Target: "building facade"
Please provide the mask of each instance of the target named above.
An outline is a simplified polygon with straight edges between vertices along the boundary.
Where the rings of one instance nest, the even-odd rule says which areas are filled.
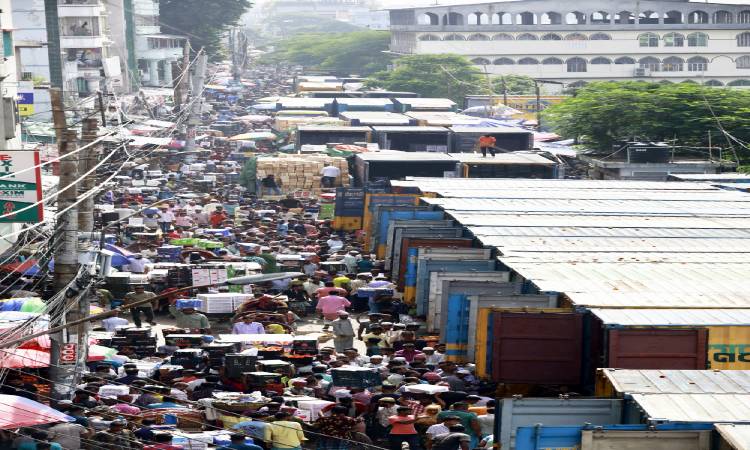
[[[514,74],[561,82],[574,88],[590,81],[639,79],[647,81],[694,82],[717,86],[750,86],[750,5],[737,5],[689,2],[685,0],[581,0],[574,2],[546,0],[523,0],[519,1],[393,9],[389,12],[392,34],[391,51],[400,54],[428,54],[453,53],[463,55],[489,74]]]

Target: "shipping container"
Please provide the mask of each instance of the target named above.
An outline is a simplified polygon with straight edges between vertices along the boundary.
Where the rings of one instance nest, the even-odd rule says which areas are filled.
[[[627,394],[639,393],[644,394],[669,394],[692,393],[731,394],[745,394],[750,393],[750,371],[744,370],[646,370],[605,368],[597,370],[596,387],[595,395],[599,397],[622,398]]]
[[[333,143],[340,144],[344,144],[367,143],[371,142],[371,135],[372,131],[369,127],[337,126],[322,126],[306,125],[297,127],[295,146],[296,150],[300,150],[303,145],[324,145]]]
[[[514,449],[517,431],[519,427],[527,427],[539,424],[546,426],[581,426],[585,425],[604,426],[622,423],[622,415],[625,401],[617,399],[575,399],[561,398],[557,399],[537,398],[507,398],[502,400],[496,409],[495,432],[495,445],[499,444],[501,449]]]
[[[399,271],[413,278],[415,287],[418,291],[415,296],[425,302],[429,293],[430,273],[425,273],[423,278],[417,278],[418,266],[420,260],[428,260],[435,261],[439,260],[448,261],[483,260],[490,260],[492,253],[491,249],[467,247],[463,248],[443,248],[438,246],[432,247],[423,247],[421,246],[417,248],[411,247],[407,250],[407,256],[401,258],[405,265],[400,267]]]
[[[469,271],[484,272],[493,272],[496,268],[496,260],[485,260],[465,259],[458,257],[453,260],[425,259],[421,259],[417,258],[409,258],[407,266],[407,276],[404,289],[404,296],[411,303],[415,302],[416,298],[416,284],[417,280],[428,280],[431,272],[465,272]]]
[[[417,126],[416,120],[405,115],[397,113],[389,112],[361,111],[346,111],[339,114],[339,118],[346,121],[352,126]]]
[[[426,323],[428,332],[439,330],[440,322],[440,314],[443,303],[451,293],[461,293],[467,295],[511,295],[520,293],[520,283],[510,283],[510,272],[431,272],[429,290],[427,299],[417,299],[418,316],[426,316]]]
[[[582,433],[581,450],[638,450],[642,449],[655,450],[710,450],[711,431],[650,431],[590,430],[584,430]]]
[[[537,178],[541,179],[558,178],[558,164],[540,155],[532,153],[500,153],[493,157],[484,157],[479,153],[453,153],[454,157],[461,162],[461,172],[460,177],[467,178]],[[486,193],[491,196],[494,194]]]
[[[408,98],[400,97],[393,100],[397,111],[401,112],[418,111],[455,111],[458,105],[452,100],[445,98]]]
[[[364,213],[365,203],[365,190],[361,188],[345,187],[338,187],[336,190],[335,208],[334,212],[336,217],[358,217],[360,220],[360,225]]]
[[[707,329],[613,329],[608,332],[606,348],[607,367],[642,369],[705,369],[707,360]]]
[[[515,445],[516,450],[561,450],[582,449],[582,435],[584,431],[595,431],[593,426],[547,426],[537,425],[526,427],[518,427]],[[674,432],[704,432],[710,434],[713,427],[709,424],[659,424],[650,426],[639,424],[631,425],[607,425],[595,428],[595,430],[605,432],[631,433],[631,440],[639,445],[635,448],[639,450],[644,449],[651,450],[650,441],[643,442],[644,432],[652,433],[648,437],[655,440],[657,444],[656,448],[664,442],[669,442],[661,433]],[[618,449],[631,447],[615,447]],[[670,449],[674,447],[666,447]]]
[[[363,220],[363,228],[365,239],[365,248],[370,248],[370,240],[373,232],[372,227],[372,215],[376,205],[405,206],[416,206],[419,204],[420,194],[392,194],[372,192],[366,192],[365,197]]]
[[[393,102],[387,98],[336,98],[333,105],[333,114],[338,115],[342,113],[356,111],[393,112],[394,108]]]
[[[354,160],[355,182],[357,186],[366,186],[373,182],[380,180],[396,180],[408,177],[455,177],[459,162],[449,155],[442,153],[418,152],[408,152],[389,150],[361,153],[356,155]]]
[[[406,221],[399,223],[393,221],[390,226],[385,252],[385,259],[391,272],[399,272],[406,269],[400,266],[401,260],[401,249],[403,245],[403,240],[409,238],[452,238],[457,239],[463,237],[463,228],[454,226],[452,221],[443,221],[442,225],[436,224],[431,224],[427,221],[415,222],[408,223]]]
[[[351,217],[343,216],[336,216],[333,221],[333,229],[340,231],[349,231],[351,232],[359,230],[362,228],[362,217],[360,216]]]
[[[717,450],[750,450],[750,425],[746,424],[716,424],[715,427],[721,439],[717,446],[716,445]]]
[[[631,394],[634,407],[628,409],[641,411],[640,423],[750,423],[750,394],[707,394]]]
[[[415,152],[430,152],[447,153],[449,148],[451,133],[447,128],[443,127],[411,126],[373,126],[376,139],[381,149],[388,149]]]
[[[464,250],[469,250],[473,244],[474,240],[470,238],[448,238],[444,239],[438,238],[432,238],[428,239],[413,237],[402,238],[402,244],[399,254],[392,257],[398,257],[398,262],[394,261],[394,265],[392,269],[392,279],[398,280],[399,285],[405,284],[406,271],[401,269],[407,267],[407,261],[410,249],[440,248],[444,248],[454,254],[459,254],[459,250],[463,254],[468,254]],[[419,279],[416,284],[419,285]]]
[[[392,223],[398,221],[401,225],[406,225],[405,221],[408,223],[426,221],[433,225],[443,224],[444,225],[453,226],[453,223],[447,222],[436,222],[444,219],[444,214],[440,211],[435,211],[428,207],[412,206],[394,206],[378,205],[373,208],[372,219],[372,235],[370,240],[371,250],[378,253],[378,257],[383,259],[389,235],[389,227]],[[415,226],[421,226],[424,224],[418,224]]]
[[[496,139],[496,147],[508,151],[529,150],[533,149],[533,132],[520,128],[503,127],[499,128],[490,128],[459,126],[453,126],[449,129],[453,132],[451,153],[471,153],[478,150],[478,141],[481,136],[488,134]]]

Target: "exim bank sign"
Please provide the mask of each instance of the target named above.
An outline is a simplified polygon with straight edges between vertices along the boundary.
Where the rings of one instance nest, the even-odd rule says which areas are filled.
[[[43,212],[40,158],[38,151],[0,151],[0,223],[35,223],[43,220]]]

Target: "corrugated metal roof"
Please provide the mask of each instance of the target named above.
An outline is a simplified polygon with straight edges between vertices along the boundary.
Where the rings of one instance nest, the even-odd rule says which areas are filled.
[[[571,214],[567,215],[563,214],[550,215],[544,214],[489,214],[482,212],[451,212],[450,215],[457,221],[466,226],[537,227],[541,226],[558,227],[597,227],[620,228],[710,228],[715,229],[750,228],[750,217],[728,217],[724,218],[708,217],[676,216],[618,216],[608,215],[602,216],[590,215],[584,216]]]
[[[366,126],[336,126],[314,125],[303,125],[298,127],[298,131],[309,131],[332,132],[367,132],[371,131],[371,128]]]
[[[377,132],[403,132],[426,133],[448,133],[449,131],[446,127],[424,126],[372,126],[373,130]]]
[[[313,98],[291,97],[281,97],[276,103],[280,104],[283,109],[312,108],[319,109],[323,109],[334,102],[332,98]]]
[[[606,368],[600,370],[601,374],[606,377],[617,393],[642,394],[743,394],[750,393],[750,371],[735,370],[639,370]]]
[[[719,191],[719,189],[705,183],[679,182],[665,182],[614,180],[571,180],[549,179],[481,179],[461,178],[451,179],[449,183],[443,178],[425,178],[413,177],[403,181],[392,180],[392,186],[421,188],[423,192],[432,192],[433,188],[470,189],[484,190],[503,189],[525,190],[530,189],[566,190],[571,189],[609,189],[660,190],[685,190],[689,191],[702,190],[708,190]]]
[[[750,425],[736,424],[717,424],[715,427],[719,433],[727,443],[731,445],[734,450],[750,450]]]
[[[580,253],[572,252],[546,253],[542,254],[531,252],[525,253],[519,252],[508,256],[501,256],[504,263],[511,265],[525,263],[564,263],[568,264],[589,263],[671,263],[702,263],[709,261],[716,263],[746,263],[748,259],[748,253],[721,253],[717,254],[713,252],[705,253],[664,253],[660,252],[648,253],[623,253],[619,252],[607,253]]]
[[[707,253],[711,252],[715,253],[726,252],[730,253],[745,252],[750,253],[750,240],[733,238],[710,238],[710,239],[674,237],[633,238],[629,237],[577,237],[555,236],[551,237],[537,236],[493,236],[476,236],[484,245],[497,247],[503,255],[508,255],[523,252],[579,252],[592,253],[611,252],[634,253],[660,252],[665,253],[671,252],[688,253],[694,252]]]
[[[468,226],[468,230],[476,236],[512,236],[529,237],[533,236],[542,237],[597,237],[620,238],[703,238],[708,239],[719,238],[724,239],[731,238],[750,239],[750,228],[727,229],[723,228],[658,228],[654,227],[644,228],[591,227],[567,227],[563,226],[531,227]],[[750,225],[750,218],[747,223]]]
[[[591,308],[591,313],[600,319],[604,325],[612,326],[741,326],[750,326],[750,309],[609,309]],[[750,375],[748,375],[748,383],[750,383]]]
[[[368,152],[357,154],[356,158],[366,161],[429,161],[450,162],[457,163],[452,156],[444,153],[430,152],[409,152],[386,150],[387,151]]]
[[[644,411],[648,418],[654,421],[689,422],[695,422],[714,423],[719,422],[742,423],[750,422],[750,394],[634,394],[633,398]]]
[[[390,99],[386,98],[362,98],[336,97],[336,103],[344,105],[353,105],[360,106],[358,105],[369,106],[383,106],[392,105],[393,103]]]
[[[550,199],[573,200],[577,199],[592,200],[629,200],[652,201],[701,201],[720,202],[731,201],[750,202],[750,196],[738,191],[674,191],[620,190],[612,189],[602,190],[580,189],[563,189],[545,190],[537,189],[533,190],[525,189],[521,190],[515,189],[478,190],[470,189],[454,189],[448,184],[443,187],[436,187],[432,192],[442,197],[448,198],[485,199],[517,199],[521,200]],[[478,157],[473,154],[451,154],[458,159],[463,160],[460,155],[471,155],[465,160],[471,160]],[[494,159],[482,158],[479,154],[478,159],[492,163]],[[550,165],[554,162],[545,159]]]
[[[487,134],[497,135],[502,134],[525,134],[529,135],[534,133],[526,129],[518,127],[508,127],[504,126],[500,127],[489,127],[457,125],[450,128],[456,134],[480,135]]]
[[[671,177],[682,180],[691,181],[727,181],[742,180],[750,182],[750,174],[740,173],[722,173],[718,174],[670,174]]]
[[[392,125],[408,125],[411,119],[402,114],[384,111],[344,111],[339,114],[340,118],[347,120],[358,120],[363,123],[371,123],[375,122]]]
[[[488,164],[523,164],[546,165],[555,165],[557,163],[537,154],[531,153],[502,153],[498,154],[493,158],[489,158],[483,157],[479,154],[471,153],[453,153],[452,155],[458,160],[465,163]],[[488,191],[480,191],[485,194]],[[452,196],[464,196],[460,195],[449,195]],[[457,191],[448,191],[452,193]]]
[[[452,112],[442,111],[410,111],[404,114],[416,120],[423,121],[428,125],[439,126],[450,126],[462,124],[476,124],[480,123],[482,119]]]
[[[395,98],[395,101],[403,105],[407,105],[415,109],[422,108],[441,108],[450,109],[457,105],[455,102],[446,98]]]

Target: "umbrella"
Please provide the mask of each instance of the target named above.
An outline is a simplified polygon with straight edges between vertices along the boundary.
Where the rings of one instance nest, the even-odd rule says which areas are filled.
[[[50,354],[46,351],[31,349],[22,349],[9,350],[4,350],[0,351],[0,368],[44,368],[49,366]]]
[[[35,426],[52,423],[63,422],[71,422],[75,420],[74,418],[43,404],[23,397],[11,395],[0,395],[0,429],[12,429]]]

